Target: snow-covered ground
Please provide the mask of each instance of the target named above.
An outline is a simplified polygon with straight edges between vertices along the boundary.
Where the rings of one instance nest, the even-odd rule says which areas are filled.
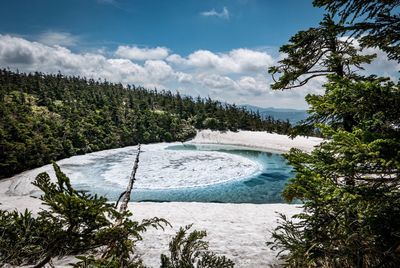
[[[211,249],[232,259],[237,263],[236,267],[267,267],[276,263],[275,253],[267,248],[265,243],[270,237],[268,230],[272,230],[276,226],[277,216],[275,212],[279,212],[290,216],[300,211],[298,205],[276,204],[225,204],[203,203],[130,203],[136,219],[148,218],[156,216],[166,218],[173,225],[173,229],[168,228],[164,231],[156,230],[149,230],[144,236],[144,241],[138,245],[138,250],[142,254],[146,264],[151,267],[158,267],[160,253],[165,252],[169,241],[179,227],[194,223],[193,228],[207,230]],[[226,144],[244,146],[272,152],[285,152],[294,147],[308,151],[323,140],[320,139],[299,137],[292,140],[286,136],[261,132],[242,131],[238,132],[221,132],[201,131],[190,143]],[[30,183],[38,173],[46,171],[52,176],[52,168],[48,165],[43,167],[17,175],[12,178],[0,181],[0,209],[14,209],[23,210],[27,208],[34,211],[38,211],[41,205],[39,200],[30,196],[33,190]],[[93,163],[100,157],[114,153],[131,153],[134,158],[134,149],[128,147],[119,149],[103,151],[88,155],[72,157],[57,162],[62,166]],[[236,173],[234,166],[239,164],[243,174],[237,174],[238,177],[244,176],[249,172],[254,172],[257,164],[247,162],[240,158],[234,158],[211,160],[219,165],[210,165],[214,168],[221,164],[225,170],[233,169]],[[181,155],[175,160],[189,170],[188,161],[184,160],[186,156],[194,160],[198,155]],[[209,166],[208,157],[214,157],[214,152],[212,156],[204,156],[204,165]],[[167,161],[163,158],[176,156],[164,155],[155,161]],[[117,178],[119,173],[108,174]],[[144,147],[144,151],[151,150],[151,147]],[[147,187],[146,182],[142,182],[142,187]],[[144,152],[142,161],[146,161]],[[171,184],[164,187],[174,187]],[[195,177],[191,182],[196,183]],[[226,160],[230,163],[222,164]],[[68,262],[55,262],[59,264]],[[163,164],[169,165],[170,161]],[[158,168],[153,172],[159,172]]]
[[[219,131],[203,130],[198,132],[195,138],[188,143],[207,144],[222,144],[242,146],[272,152],[284,153],[288,151],[292,148],[297,148],[309,152],[317,145],[322,142],[322,138],[299,136],[293,139],[289,138],[288,136],[271,133],[251,131],[240,131],[236,132],[226,131],[223,132]]]
[[[144,262],[151,267],[159,267],[160,253],[167,253],[168,243],[180,226],[184,226],[189,224],[194,223],[192,229],[202,230],[206,230],[208,234],[206,238],[209,241],[210,249],[219,254],[224,254],[230,258],[236,263],[235,267],[254,268],[269,267],[277,263],[276,253],[266,246],[266,242],[270,237],[269,230],[272,230],[277,224],[277,217],[276,212],[280,212],[290,216],[299,212],[301,209],[298,205],[278,204],[228,204],[206,203],[132,203],[131,206],[134,212],[134,216],[138,218],[163,217],[172,223],[173,229],[167,227],[165,231],[159,230],[150,230],[144,234],[144,240],[138,246],[139,253],[143,254]]]

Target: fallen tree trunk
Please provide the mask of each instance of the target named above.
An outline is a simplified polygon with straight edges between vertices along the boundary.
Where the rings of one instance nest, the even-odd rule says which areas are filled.
[[[123,198],[119,211],[122,212],[126,211],[130,200],[131,193],[133,186],[134,183],[136,179],[136,174],[138,167],[140,154],[141,152],[141,146],[139,143],[138,148],[138,150],[134,164],[132,170],[128,184],[126,190],[123,194]]]

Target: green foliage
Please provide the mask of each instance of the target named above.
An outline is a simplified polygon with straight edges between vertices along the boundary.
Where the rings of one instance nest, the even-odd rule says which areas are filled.
[[[218,256],[213,253],[208,251],[208,242],[201,240],[208,235],[203,231],[193,231],[187,235],[187,233],[191,227],[190,225],[180,229],[169,245],[170,257],[161,254],[161,268],[229,268],[234,267],[234,263],[229,259],[224,256]]]
[[[345,129],[351,132],[355,126],[359,126],[366,131],[365,135],[370,135],[374,138],[389,136],[393,136],[398,130],[392,126],[398,126],[400,123],[400,118],[398,108],[400,104],[399,84],[395,84],[387,79],[370,78],[365,80],[354,80],[332,76],[329,82],[324,85],[325,89],[325,95],[310,95],[306,96],[306,100],[311,106],[309,111],[311,115],[306,121],[313,124],[327,123],[335,129]]]
[[[58,166],[53,164],[57,179],[56,183],[51,182],[47,173],[40,173],[33,184],[43,191],[41,199],[47,209],[39,212],[37,217],[32,217],[31,213],[26,211],[23,215],[15,212],[0,211],[0,264],[24,265],[29,264],[35,264],[39,267],[43,266],[53,258],[68,255],[89,254],[84,257],[80,257],[81,261],[75,265],[79,267],[85,267],[99,264],[110,267],[142,267],[140,260],[135,254],[135,242],[142,239],[141,235],[148,227],[161,228],[170,224],[163,219],[155,218],[138,222],[131,219],[132,214],[128,212],[119,212],[106,198],[77,191],[71,187],[69,179],[63,174]],[[100,258],[93,255],[96,251],[102,253]]]
[[[215,118],[206,118],[203,122],[203,126],[204,124],[205,128],[214,129],[221,129],[223,130],[224,128],[219,120]]]
[[[59,159],[95,151],[133,145],[141,143],[184,141],[194,137],[197,129],[233,130],[242,129],[286,133],[290,131],[290,124],[273,118],[262,119],[260,115],[232,105],[225,104],[209,99],[195,98],[173,94],[168,91],[147,90],[143,88],[131,86],[124,87],[120,84],[115,84],[77,77],[65,77],[61,75],[46,75],[41,73],[29,74],[16,73],[0,69],[0,179],[19,172],[46,164]]]
[[[355,77],[354,68],[363,69],[361,65],[364,63],[369,63],[376,55],[359,55],[360,49],[357,49],[354,44],[354,39],[340,37],[344,29],[342,25],[335,22],[331,15],[326,15],[318,28],[311,28],[305,31],[300,31],[289,40],[289,44],[284,45],[280,48],[280,52],[287,54],[287,57],[279,61],[279,65],[268,68],[273,77],[275,82],[271,87],[273,89],[286,89],[300,87],[306,84],[310,80],[322,76],[326,76],[330,74],[335,74],[342,77]],[[280,75],[277,80],[274,75]]]
[[[72,264],[73,267],[78,268],[118,268],[122,267],[127,268],[144,268],[146,267],[139,258],[131,258],[128,263],[121,264],[121,259],[114,255],[113,256],[106,258],[97,258],[93,256],[80,256],[76,257],[80,260],[77,264]]]
[[[23,213],[19,213],[16,211],[8,212],[10,211],[0,211],[0,265],[6,264],[17,265],[34,263],[39,259],[41,254],[43,254],[43,245],[48,243],[45,234],[52,231],[52,228],[44,225],[43,219],[33,217],[31,212],[26,211]]]
[[[280,254],[288,267],[398,267],[400,263],[400,184],[398,176],[400,165],[399,149],[400,142],[399,138],[390,140],[379,139],[367,142],[363,139],[363,131],[356,130],[352,133],[344,131],[337,131],[329,130],[332,140],[320,146],[310,154],[305,153],[298,150],[292,150],[287,156],[288,160],[295,168],[296,176],[285,189],[284,196],[288,201],[299,199],[304,202],[304,212],[295,216],[295,221],[283,217],[280,226],[274,231],[273,236],[274,241],[269,243],[273,248],[282,250]]]
[[[344,72],[347,58],[351,64],[357,66],[356,58],[368,63],[368,58],[358,58],[357,54],[341,58],[331,52],[325,55],[326,66],[336,71],[323,74],[329,80],[324,86],[326,90],[324,95],[310,95],[305,98],[310,105],[311,117],[307,120],[308,126],[317,127],[326,139],[310,153],[292,149],[286,156],[296,172],[295,178],[291,180],[282,194],[288,201],[299,200],[303,202],[304,211],[290,219],[282,215],[280,225],[272,232],[273,240],[267,243],[272,247],[280,250],[279,254],[286,267],[400,267],[400,121],[400,83],[373,76],[363,77]],[[399,39],[394,33],[398,30],[398,15],[392,15],[399,1],[329,0],[315,0],[313,4],[327,7],[330,16],[340,19],[338,31],[331,31],[332,40],[338,40],[341,35],[352,33],[361,38],[362,47],[378,47],[386,51],[394,59],[398,59]],[[296,37],[295,43],[287,46],[305,54],[288,53],[288,59],[282,61],[284,67],[277,67],[276,72],[283,71],[281,78],[275,85],[278,89],[289,87],[300,77],[309,74],[309,69],[298,68],[293,76],[293,68],[295,62],[303,58],[311,43],[301,31]],[[390,34],[381,40],[376,39],[385,32]],[[384,26],[382,22],[392,20],[393,24]],[[313,69],[319,63],[319,59],[310,65]]]
[[[341,19],[342,22],[347,22],[346,29],[349,32],[355,37],[360,39],[361,46],[366,47],[378,47],[387,53],[389,58],[395,60],[400,60],[400,19],[399,10],[400,2],[397,0],[387,0],[383,1],[379,0],[352,0],[348,1],[338,0],[314,0],[314,6],[324,7],[331,12],[338,15]]]

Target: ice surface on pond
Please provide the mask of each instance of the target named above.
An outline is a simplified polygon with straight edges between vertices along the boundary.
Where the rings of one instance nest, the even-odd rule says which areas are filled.
[[[159,144],[142,145],[138,172],[136,178],[135,189],[168,189],[198,187],[226,182],[248,177],[258,172],[262,169],[260,164],[245,157],[228,153],[211,151],[167,150],[166,147],[173,145],[178,145],[178,143],[163,143]],[[64,159],[58,162],[64,173],[70,177],[72,184],[79,188],[89,190],[103,188],[102,193],[107,193],[107,189],[124,189],[127,184],[137,152],[136,146],[102,151]],[[50,164],[42,167],[24,172],[13,177],[13,181],[8,192],[17,195],[35,194],[35,188],[29,183],[41,172],[48,172],[54,180],[55,175]]]
[[[143,145],[137,174],[131,197],[131,201],[160,201],[211,202],[234,203],[272,203],[283,202],[281,193],[288,179],[294,175],[292,169],[281,155],[232,146],[207,145],[172,143],[164,143],[160,144]],[[137,152],[137,146],[133,146],[117,149],[107,150],[69,158],[57,162],[69,178],[76,189],[98,194],[106,197],[114,202],[126,188]],[[38,190],[30,183],[41,172],[48,172],[53,180],[55,177],[54,172],[50,164],[36,169],[24,172],[13,177],[6,193],[14,195],[39,195]]]
[[[197,187],[229,181],[247,177],[255,173],[260,170],[259,164],[241,156],[226,153],[209,151],[187,151],[165,150],[165,146],[161,145],[149,145],[143,147],[143,151],[140,156],[140,161],[135,184],[135,189],[159,189],[174,188]],[[132,165],[136,156],[136,151],[133,147],[131,153],[119,161],[112,163],[108,170],[104,172],[102,176],[106,181],[124,186],[127,185]]]

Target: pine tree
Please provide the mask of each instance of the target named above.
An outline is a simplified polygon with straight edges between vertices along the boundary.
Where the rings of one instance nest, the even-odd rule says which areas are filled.
[[[349,22],[345,25],[346,29],[346,32],[359,39],[362,47],[378,47],[387,53],[389,59],[400,60],[400,16],[399,12],[400,0],[387,0],[383,1],[377,0],[350,0],[346,1],[340,0],[315,0],[313,5],[320,7],[324,7],[329,11],[339,16],[342,23]]]
[[[169,244],[170,256],[161,255],[161,268],[233,268],[234,264],[232,261],[224,256],[218,256],[214,253],[208,250],[208,242],[201,240],[208,235],[205,231],[199,231],[195,230],[187,234],[187,233],[193,225],[189,225],[184,228],[180,228],[176,235]]]
[[[157,218],[148,219],[138,222],[131,219],[132,213],[128,211],[118,211],[106,198],[74,190],[69,179],[54,162],[53,166],[57,177],[57,183],[52,183],[47,173],[40,173],[33,183],[43,192],[41,199],[46,209],[39,212],[37,217],[33,217],[31,213],[27,211],[21,214],[17,212],[0,211],[0,265],[10,264],[15,265],[34,265],[34,267],[44,267],[52,258],[73,255],[85,254],[76,265],[80,267],[90,265],[96,265],[102,267],[106,264],[114,264],[107,267],[143,267],[141,261],[135,254],[135,242],[142,239],[141,235],[148,227],[162,228],[169,224],[165,220]],[[104,247],[112,244],[115,245],[112,251],[100,258],[95,254],[96,250],[101,252]]]
[[[290,220],[282,215],[282,221],[273,234],[273,240],[268,243],[272,247],[281,250],[280,255],[287,267],[400,267],[400,131],[400,83],[374,76],[364,77],[348,72],[342,73],[335,71],[326,73],[325,94],[321,96],[310,95],[305,98],[310,105],[311,117],[309,121],[321,130],[326,140],[310,154],[292,149],[286,156],[296,171],[296,176],[290,181],[283,194],[288,201],[298,199],[303,202],[304,211]],[[336,40],[342,40],[338,37],[357,31],[361,38],[363,46],[378,47],[386,51],[395,58],[399,47],[398,38],[389,36],[384,45],[379,41],[373,42],[375,34],[384,32],[379,14],[391,14],[398,1],[345,1],[315,0],[315,5],[326,6],[330,17],[340,19],[334,25],[341,25],[335,33]],[[320,63],[319,59],[304,69],[295,64],[307,55],[306,49],[310,44],[303,34],[297,34],[294,52],[302,51],[306,54],[288,53],[288,58],[281,61],[282,65],[271,69],[283,74],[274,87],[283,89],[291,87],[296,80]],[[333,71],[337,66],[351,64],[343,70],[353,70],[352,65],[356,66],[362,62],[368,62],[372,58],[359,58],[358,54],[339,56],[332,50],[323,57],[322,65]],[[368,28],[361,28],[363,20],[368,20]]]

